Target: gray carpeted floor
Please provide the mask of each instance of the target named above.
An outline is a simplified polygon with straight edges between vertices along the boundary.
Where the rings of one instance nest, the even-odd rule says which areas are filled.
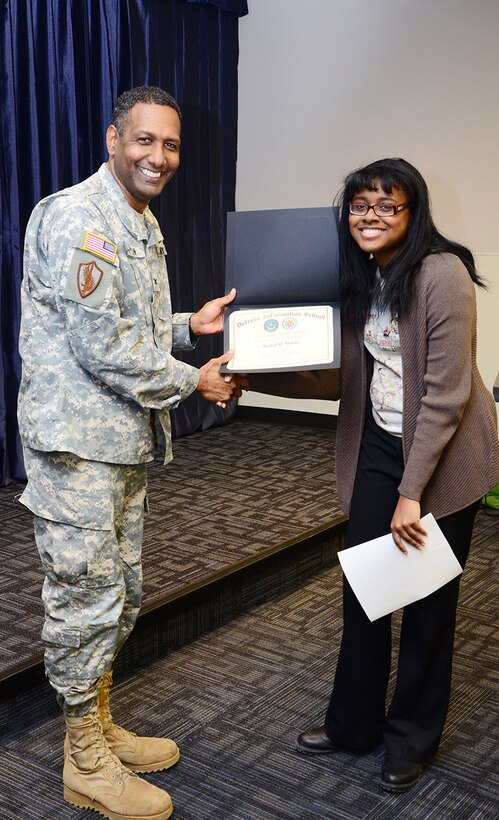
[[[427,766],[419,784],[406,795],[396,796],[379,790],[378,781],[382,750],[355,759],[344,753],[319,757],[301,756],[293,750],[296,733],[321,721],[327,701],[340,639],[340,569],[329,570],[284,597],[264,604],[185,647],[114,687],[114,716],[130,728],[150,733],[169,733],[181,743],[182,759],[175,769],[146,777],[170,791],[175,804],[174,820],[288,820],[292,818],[341,820],[486,820],[498,817],[498,724],[496,597],[497,589],[493,575],[498,543],[498,520],[478,512],[472,555],[463,577],[455,655],[454,688],[448,720],[439,756]],[[97,815],[69,807],[61,798],[62,718],[37,721],[34,707],[32,729],[20,736],[6,735],[1,744],[0,788],[2,820],[89,820]]]

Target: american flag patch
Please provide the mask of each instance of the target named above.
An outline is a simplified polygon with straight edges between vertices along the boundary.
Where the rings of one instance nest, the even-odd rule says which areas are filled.
[[[89,251],[98,256],[113,263],[116,259],[117,253],[117,245],[110,241],[96,234],[89,231],[86,231],[82,249]]]

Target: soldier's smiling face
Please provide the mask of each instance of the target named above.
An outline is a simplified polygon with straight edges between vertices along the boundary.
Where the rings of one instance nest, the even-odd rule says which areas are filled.
[[[130,110],[123,131],[119,133],[114,125],[109,126],[106,136],[106,142],[109,156],[108,167],[120,186],[132,208],[139,212],[143,211],[150,199],[158,196],[177,171],[180,159],[180,119],[174,108],[165,105],[138,103]]]

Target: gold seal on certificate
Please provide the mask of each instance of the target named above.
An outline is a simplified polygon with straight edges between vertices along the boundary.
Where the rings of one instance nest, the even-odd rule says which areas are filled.
[[[234,350],[234,355],[226,367],[228,371],[241,372],[273,370],[283,370],[327,366],[334,358],[333,309],[330,305],[312,306],[267,307],[236,310],[230,314],[228,322],[228,348]]]

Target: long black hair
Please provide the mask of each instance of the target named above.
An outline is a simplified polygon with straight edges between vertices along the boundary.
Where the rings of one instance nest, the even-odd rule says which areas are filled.
[[[437,229],[432,219],[429,192],[425,181],[417,169],[405,160],[398,158],[385,158],[371,163],[350,173],[345,180],[343,190],[339,197],[340,213],[339,237],[340,243],[341,296],[344,315],[353,327],[363,327],[373,301],[383,308],[389,308],[394,316],[400,317],[408,311],[413,296],[416,276],[426,255],[446,252],[455,254],[464,264],[476,285],[485,286],[476,270],[473,255],[469,249],[443,236]],[[402,190],[406,195],[410,208],[410,219],[407,235],[402,246],[395,256],[382,271],[383,287],[379,286],[376,274],[376,264],[367,253],[361,250],[350,234],[348,204],[356,194],[365,189],[374,190],[380,187],[389,195],[393,188]]]

